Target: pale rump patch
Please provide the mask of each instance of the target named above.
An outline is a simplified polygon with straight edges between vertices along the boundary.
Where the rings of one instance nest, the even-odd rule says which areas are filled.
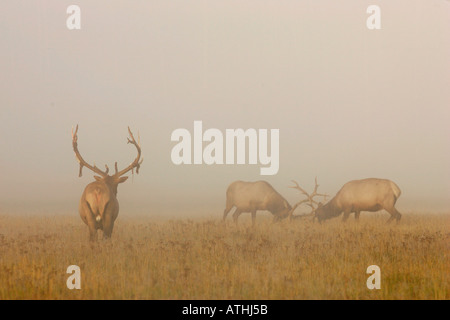
[[[95,189],[95,197],[98,205],[100,202],[100,198],[101,200],[102,193],[101,189],[97,189],[99,188]]]

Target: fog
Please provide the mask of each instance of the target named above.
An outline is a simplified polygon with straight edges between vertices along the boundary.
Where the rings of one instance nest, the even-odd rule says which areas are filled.
[[[319,191],[334,195],[346,181],[370,177],[389,178],[403,190],[397,206],[400,211],[450,212],[450,155],[449,142],[450,94],[450,2],[445,0],[375,1],[381,7],[381,30],[368,30],[366,8],[374,1],[196,1],[76,1],[81,9],[81,30],[68,30],[66,25],[68,1],[25,1],[7,0],[0,3],[0,165],[2,172],[0,183],[0,213],[56,213],[77,215],[78,202],[85,185],[92,181],[93,174],[85,167],[81,179],[71,143],[71,127],[77,124],[79,149],[85,160],[102,168],[106,164],[113,169],[115,160],[122,169],[136,157],[136,149],[127,143],[127,125],[140,139],[144,161],[140,171],[119,187],[120,215],[144,214],[150,216],[169,215],[187,217],[197,213],[221,217],[224,208],[226,187],[234,180],[267,180],[293,204],[301,199],[297,190],[288,188],[293,178],[305,189],[312,191],[316,175],[320,184]],[[175,143],[170,140],[172,131],[181,127],[193,131],[194,120],[202,120],[204,129],[264,128],[280,130],[279,172],[274,176],[260,176],[260,165],[174,165],[170,156]]]

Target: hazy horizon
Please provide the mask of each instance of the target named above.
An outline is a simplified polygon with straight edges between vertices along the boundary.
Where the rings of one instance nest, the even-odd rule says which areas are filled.
[[[121,168],[127,166],[136,156],[135,148],[126,144],[128,125],[135,135],[139,133],[144,161],[140,171],[119,187],[120,215],[170,213],[187,218],[195,212],[222,215],[226,188],[234,180],[266,180],[292,204],[301,199],[297,191],[289,188],[292,179],[311,192],[317,175],[320,191],[333,196],[346,181],[372,177],[386,178],[395,181],[402,191],[397,207],[402,212],[450,212],[450,129],[450,1],[376,1],[381,9],[381,31],[366,28],[367,8],[374,1],[222,1],[135,1],[131,3],[103,1],[76,1],[81,9],[81,30],[68,30],[66,25],[68,1],[25,2],[8,0],[0,3],[0,82],[0,117],[0,166],[3,170],[0,186],[0,213],[19,212],[78,214],[78,201],[85,186],[93,180],[93,173],[84,167],[82,179],[78,177],[78,166],[71,144],[71,127],[77,124],[79,149],[85,160],[102,168],[106,164],[112,169],[116,160]],[[204,129],[280,129],[280,168],[275,176],[260,176],[260,165],[173,165],[170,156],[174,143],[170,138],[174,129],[185,128],[192,132],[194,120],[202,120]]]

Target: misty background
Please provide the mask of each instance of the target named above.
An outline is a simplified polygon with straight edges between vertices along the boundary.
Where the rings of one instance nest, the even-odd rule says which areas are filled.
[[[140,172],[119,187],[120,217],[135,214],[189,217],[197,213],[221,218],[224,207],[226,187],[234,180],[267,180],[292,204],[301,199],[297,190],[288,188],[293,178],[310,193],[317,175],[321,191],[333,196],[346,181],[370,177],[388,178],[397,183],[403,192],[396,206],[402,212],[450,212],[450,155],[449,142],[450,94],[450,2],[442,0],[386,1],[274,1],[249,0],[243,1],[75,1],[81,7],[81,30],[68,30],[66,9],[73,1],[5,1],[0,2],[0,191],[0,213],[78,214],[78,202],[85,185],[92,181],[93,173],[84,167],[82,179],[78,177],[78,165],[71,145],[71,127],[77,124],[79,149],[86,161],[103,169],[105,163],[113,170],[115,160],[122,169],[136,157],[136,149],[127,143],[127,125],[140,138],[144,160]],[[280,129],[280,169],[276,176],[259,176],[260,165],[174,165],[169,157],[175,142],[170,141],[171,132],[179,127],[193,131],[193,120],[203,120],[203,129],[251,128]],[[367,6],[377,4],[381,9],[381,31],[366,28]]]

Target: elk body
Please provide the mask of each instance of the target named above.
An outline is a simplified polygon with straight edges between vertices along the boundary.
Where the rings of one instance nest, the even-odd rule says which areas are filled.
[[[118,184],[126,181],[128,177],[123,175],[130,171],[136,169],[136,173],[139,173],[140,164],[144,160],[140,160],[141,152],[140,145],[136,142],[130,129],[128,128],[129,134],[128,143],[133,144],[136,148],[138,153],[136,158],[129,166],[119,172],[115,162],[115,174],[108,175],[109,169],[107,165],[105,172],[98,168],[87,163],[82,157],[78,149],[77,138],[78,124],[74,133],[72,131],[72,139],[73,149],[80,165],[79,176],[82,177],[82,168],[86,167],[100,176],[94,176],[95,181],[87,185],[81,197],[79,204],[79,213],[84,223],[88,225],[91,241],[97,240],[97,229],[103,230],[103,238],[106,239],[110,238],[112,233],[114,224],[119,212],[119,203],[117,199],[117,192]]]
[[[345,184],[338,192],[334,198],[324,205],[320,204],[315,211],[315,216],[320,221],[339,216],[344,211],[343,221],[346,221],[351,213],[355,212],[355,219],[358,220],[361,211],[375,212],[384,209],[392,215],[388,221],[389,222],[396,218],[398,222],[401,218],[401,214],[395,207],[395,203],[401,194],[401,190],[394,182],[385,179],[369,178],[370,179],[357,180],[351,181]]]
[[[266,210],[271,212],[274,216],[274,223],[291,215],[292,208],[286,200],[266,181],[247,182],[241,181],[236,181],[230,184],[226,192],[226,207],[223,216],[223,220],[225,220],[228,214],[233,207],[237,207],[236,208],[233,214],[233,219],[236,223],[241,213],[247,212],[251,212],[252,216],[252,224],[255,225],[256,213],[257,210]]]

